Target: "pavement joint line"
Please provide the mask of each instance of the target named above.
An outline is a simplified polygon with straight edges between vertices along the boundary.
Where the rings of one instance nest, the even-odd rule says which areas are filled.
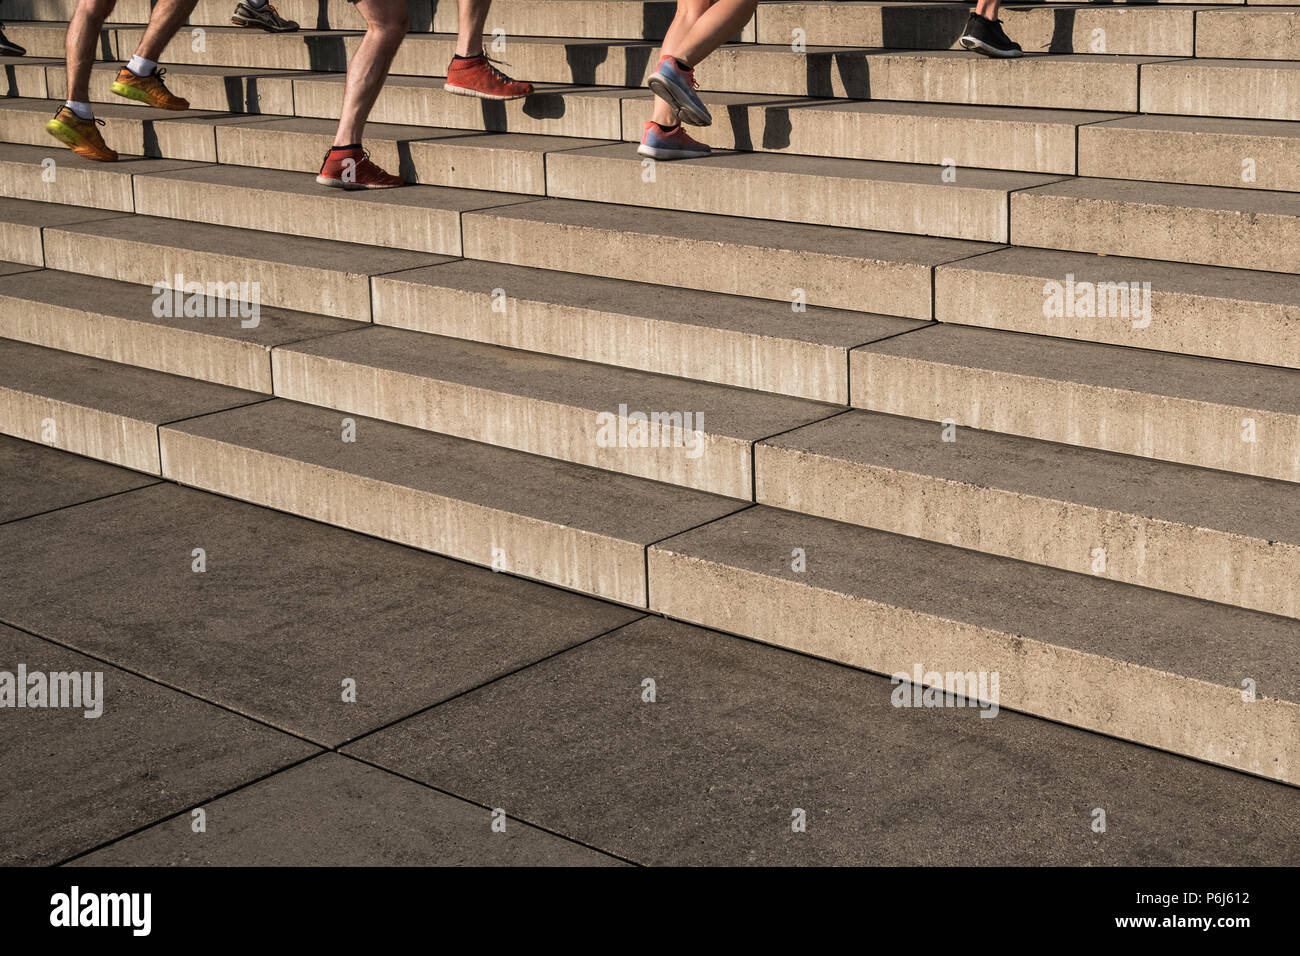
[[[303,735],[204,696],[143,673],[130,666],[107,659],[99,655],[76,647],[61,640],[34,631],[4,617],[0,617],[0,623],[37,639],[64,649],[147,682],[155,686],[164,688],[196,701],[203,703],[276,732],[327,751],[334,748]]]
[[[229,796],[279,774],[321,757],[330,751],[323,750],[315,754],[311,754],[218,793],[203,801],[189,805],[176,812],[159,818],[86,849],[73,854],[48,866],[57,867],[65,866],[83,857],[123,841],[144,831],[190,813],[194,810],[208,806],[225,797]]]
[[[80,501],[73,502],[53,508],[31,514],[0,521],[0,527],[58,512],[128,494],[159,484],[167,483],[165,479],[158,476],[151,476],[154,480],[131,488],[109,493]],[[147,475],[145,472],[136,472],[131,469],[123,469],[135,474]],[[58,448],[66,454],[75,454]],[[43,445],[40,447],[53,447]]]
[[[158,453],[159,471],[158,477],[163,479],[163,460],[161,442],[161,431],[165,427],[204,417],[212,412],[189,416],[171,421],[156,423],[154,435]],[[229,411],[239,408],[244,408],[264,403],[275,398],[274,394],[266,394],[264,398],[240,403],[222,409],[219,411]]]
[[[478,691],[530,668],[576,649],[631,625],[651,616],[644,608],[637,617],[629,621],[616,625],[568,646],[549,653],[538,659],[521,665],[484,680],[473,686],[462,690],[420,708],[413,712],[401,717],[395,718],[384,724],[348,739],[327,749],[337,751],[390,729],[398,724],[410,720],[467,695]]]
[[[650,614],[656,613],[649,609],[650,601],[649,560],[648,555],[650,548],[679,535],[688,533],[745,511],[755,506],[755,501],[745,501],[741,499],[735,499],[737,503],[743,505],[735,510],[724,515],[703,521],[693,526],[686,528],[650,542],[643,547],[643,559],[645,570],[645,589],[647,605],[645,610]],[[752,481],[751,486],[751,495],[754,486]]]
[[[407,775],[386,765],[380,764],[352,754],[340,754],[338,755],[355,762],[460,801],[467,804],[491,811],[495,808],[433,784]],[[644,864],[546,826],[507,812],[506,818],[526,826],[633,866],[644,867]]]

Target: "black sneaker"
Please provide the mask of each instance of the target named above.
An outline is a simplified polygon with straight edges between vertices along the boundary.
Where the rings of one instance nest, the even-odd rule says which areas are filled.
[[[0,55],[17,56],[22,56],[26,54],[26,49],[7,39],[4,34],[2,29],[0,29]]]
[[[1007,37],[999,20],[989,20],[972,12],[959,42],[964,49],[972,50],[993,58],[1016,58],[1024,55],[1021,47]]]

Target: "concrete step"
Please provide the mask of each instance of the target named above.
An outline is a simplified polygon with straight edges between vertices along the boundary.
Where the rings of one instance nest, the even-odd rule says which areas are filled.
[[[86,159],[64,148],[46,134],[48,146],[14,145],[0,142],[0,197],[70,205],[87,208],[131,212],[135,209],[134,178],[145,173],[211,168],[182,160],[121,156],[117,163],[105,163]]]
[[[1076,170],[1076,128],[1114,118],[1114,113],[1012,108],[938,103],[826,100],[750,94],[706,93],[701,97],[714,115],[714,125],[695,134],[716,149],[777,152],[892,162],[955,166],[959,178],[963,167],[1071,174]],[[640,142],[643,124],[650,116],[652,93],[637,90],[623,98],[623,140]]]
[[[356,327],[354,322],[280,309],[261,307],[193,293],[182,294],[180,310],[171,291],[85,275],[75,276],[49,269],[0,276],[0,337],[124,364],[264,393],[272,392],[271,348]]]
[[[1016,245],[1052,248],[1180,262],[1187,262],[1291,273],[1300,261],[1300,195],[1290,192],[1233,189],[1218,187],[1080,178],[1020,191],[1011,195],[1011,242]]]
[[[1253,5],[1235,9],[1203,9],[1196,12],[1196,58],[1212,58],[1278,60],[1300,60],[1300,9],[1279,7],[1258,7]]]
[[[6,261],[39,266],[45,265],[44,231],[51,228],[80,223],[91,223],[122,218],[122,212],[86,209],[81,207],[16,199],[0,199],[0,246]]]
[[[836,413],[839,406],[600,365],[392,328],[372,327],[278,348],[273,354],[275,394],[288,399],[732,497],[752,500],[752,446],[755,441]]]
[[[946,674],[969,675],[971,688],[982,674],[989,691],[997,674],[997,704],[1005,707],[1293,784],[1300,781],[1300,652],[1295,621],[761,506],[658,543],[649,550],[650,608],[669,616],[884,674],[920,676],[919,684],[946,686]],[[910,687],[894,691],[910,703]]]
[[[987,243],[649,209],[630,214],[625,207],[555,198],[463,214],[462,227],[467,258],[779,300],[798,306],[802,303],[921,319],[931,318],[931,268],[997,248]]]
[[[983,329],[940,324],[854,350],[850,356],[851,403],[856,407],[935,422],[948,421],[963,426],[1291,482],[1300,481],[1300,375],[1299,371]]]
[[[1141,112],[1152,113],[1282,120],[1300,120],[1300,62],[1265,60],[1218,60],[1200,58],[1163,63],[1148,63],[1142,67]]]
[[[432,267],[376,276],[372,281],[374,323],[609,365],[840,404],[848,403],[848,349],[924,326],[913,320],[816,307],[796,313],[786,303],[463,259]]]
[[[761,3],[756,14],[758,43],[788,45],[798,40],[811,45],[847,45],[904,49],[955,49],[972,7],[964,3],[836,2],[832,1]],[[1009,3],[998,11],[1008,34],[1028,52],[1193,56],[1197,7],[1064,4],[1022,6]]]
[[[299,172],[223,165],[136,177],[135,208],[140,214],[227,226],[453,256],[462,254],[461,217],[465,211],[509,204],[533,198],[520,195],[420,186],[389,190],[341,190],[322,187],[310,176]]]
[[[366,418],[350,419],[333,410],[276,400],[188,421],[161,430],[164,476],[184,484],[641,608],[646,604],[645,548],[654,541],[735,511],[741,502]]]
[[[1300,278],[1293,274],[1229,269],[1219,267],[1018,247],[1013,247],[935,268],[935,317],[940,321],[1268,365],[1300,368]]]
[[[24,47],[30,57],[62,60],[65,55],[65,39],[68,25],[66,21],[48,20],[20,20],[16,17],[12,20],[6,19],[5,32],[12,41]],[[96,47],[96,58],[103,60],[116,60],[121,58],[117,37],[118,28],[128,25],[116,20],[110,14],[110,20],[103,25]],[[7,5],[5,11],[6,18],[12,16]]]
[[[161,475],[158,436],[159,425],[263,400],[260,394],[13,341],[0,338],[0,432],[150,474]]]
[[[217,128],[233,122],[249,126],[268,119],[206,110],[192,110],[180,113],[132,105],[118,97],[112,97],[116,102],[94,104],[95,116],[108,124],[101,130],[108,144],[122,155],[213,163],[217,161]],[[48,155],[70,159],[75,158],[45,131],[44,125],[64,101],[38,98],[0,98],[0,142],[42,147]]]
[[[1053,177],[1034,174],[967,169],[949,180],[944,167],[816,157],[791,157],[766,153],[723,153],[696,160],[658,163],[644,160],[629,143],[560,152],[549,157],[547,164],[547,194],[553,197],[753,218],[1006,243],[1010,193],[1056,181]]]
[[[1110,120],[1078,128],[1078,172],[1084,176],[1300,192],[1300,123],[1276,121],[1223,118],[1146,115]]]
[[[622,89],[590,89],[567,84],[536,84],[536,93],[524,99],[505,102],[492,102],[445,92],[442,77],[389,76],[371,114],[371,122],[417,126],[539,134],[606,140],[620,140]],[[344,80],[342,76],[302,75],[292,81],[292,103],[278,112],[337,119],[341,108]]]
[[[947,442],[934,422],[854,411],[771,438],[756,447],[756,500],[760,503],[977,551],[1285,616],[1300,617],[1300,598],[1293,584],[1300,574],[1300,510],[1295,508],[1296,488],[1290,484],[972,429],[961,429]]]
[[[312,76],[309,72],[207,65],[191,65],[173,66],[168,63],[166,79],[169,89],[188,100],[193,111],[214,111],[243,114],[293,115],[295,111],[294,80]],[[96,64],[90,73],[89,94],[91,103],[123,105],[138,111],[141,118],[156,118],[162,112],[111,93],[110,87],[120,69],[121,63]],[[23,96],[46,96],[57,101],[67,99],[67,80],[63,62],[51,62],[44,70],[46,92],[38,93],[22,93]],[[180,118],[194,114],[172,112],[170,116]],[[103,133],[112,145],[111,127]]]
[[[901,52],[842,46],[812,47],[796,52],[787,44],[732,43],[719,48],[696,73],[702,89],[723,92],[756,93],[1130,112],[1138,110],[1139,66],[1163,62],[1157,57],[1069,54],[1033,55],[1014,61],[993,61],[965,51]],[[500,53],[514,77],[536,83],[639,88],[657,63],[658,49],[653,42],[511,35]],[[236,66],[246,71],[267,69],[342,72],[348,54],[362,40],[359,33],[328,32],[272,35],[232,29],[209,28],[204,50],[195,50],[188,36],[176,38],[163,53],[163,62],[179,65]],[[453,34],[410,34],[398,50],[392,73],[413,78],[436,77],[444,73],[454,48]],[[133,50],[143,31],[117,30],[118,45]],[[459,125],[421,120],[418,125]]]
[[[409,182],[466,189],[545,195],[547,155],[560,151],[581,148],[606,141],[530,134],[478,133],[474,131],[386,124],[366,124],[365,145],[378,166],[401,175]],[[232,122],[216,129],[216,141],[224,161],[242,165],[316,172],[335,135],[335,120],[299,117]]]
[[[47,84],[47,69],[53,65],[63,68],[62,60],[58,61],[30,56],[20,58],[7,58],[0,70],[0,95],[7,97],[20,97],[43,98],[51,95]]]
[[[224,298],[249,297],[261,305],[369,322],[370,318],[369,276],[444,262],[446,257],[423,253],[143,216],[128,216],[109,221],[49,226],[44,230],[46,266],[148,286],[173,287],[176,277],[218,287],[208,293]],[[246,293],[222,291],[244,285]],[[82,211],[82,219],[93,219],[93,214]],[[1,218],[8,206],[0,205]],[[50,207],[72,211],[74,207]]]

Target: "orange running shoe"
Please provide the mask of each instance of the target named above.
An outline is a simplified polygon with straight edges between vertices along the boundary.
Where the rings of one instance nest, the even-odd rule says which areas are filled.
[[[369,154],[359,146],[331,148],[326,155],[316,181],[323,185],[346,189],[373,189],[392,188],[405,185],[400,177],[391,175],[369,160]]]
[[[115,94],[155,107],[168,110],[181,111],[189,109],[189,101],[174,95],[167,89],[162,79],[166,71],[160,67],[148,76],[138,76],[125,67],[120,70],[116,81],[109,87]]]
[[[93,160],[109,162],[118,160],[118,153],[106,145],[97,126],[104,125],[104,121],[97,119],[83,119],[65,105],[58,110],[53,118],[46,123],[45,128],[54,137],[64,143],[77,154]]]
[[[448,68],[444,89],[452,93],[497,101],[517,99],[531,95],[534,91],[532,84],[512,79],[496,69],[487,55],[481,54],[475,57],[455,58]]]

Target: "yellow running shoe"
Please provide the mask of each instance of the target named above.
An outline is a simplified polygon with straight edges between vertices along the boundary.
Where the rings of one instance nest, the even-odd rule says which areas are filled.
[[[167,89],[162,80],[165,70],[157,67],[152,75],[141,77],[133,73],[124,66],[120,71],[116,81],[109,87],[115,94],[155,107],[168,110],[181,111],[189,109],[189,101],[175,96]]]
[[[104,120],[92,119],[88,120],[80,118],[68,106],[63,106],[56,113],[55,117],[48,121],[45,127],[50,134],[65,144],[77,154],[93,160],[109,162],[118,160],[118,153],[106,145],[98,129],[98,125],[104,125]]]

